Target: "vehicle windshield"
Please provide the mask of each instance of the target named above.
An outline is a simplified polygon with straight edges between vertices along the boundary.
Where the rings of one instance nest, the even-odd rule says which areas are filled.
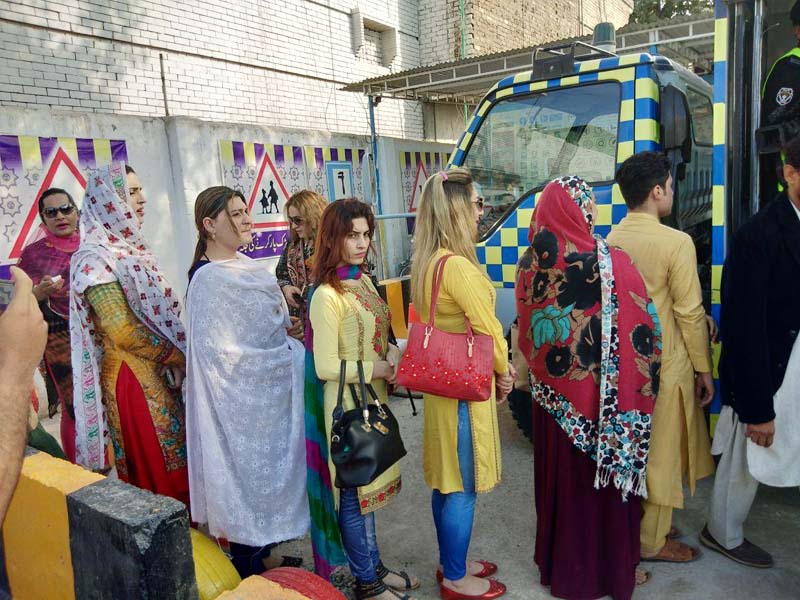
[[[468,150],[463,166],[470,170],[485,201],[484,216],[479,225],[479,237],[483,240],[522,196],[555,178],[566,175],[578,175],[591,183],[609,182],[614,179],[619,122],[620,98],[620,83],[605,82],[511,97],[498,102],[487,115]]]

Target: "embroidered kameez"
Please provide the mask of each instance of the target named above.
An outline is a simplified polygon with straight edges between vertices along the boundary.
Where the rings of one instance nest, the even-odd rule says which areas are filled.
[[[119,283],[110,283],[89,288],[86,293],[97,335],[103,346],[103,355],[100,378],[104,405],[114,451],[115,465],[120,479],[139,487],[189,503],[183,406],[177,395],[168,389],[158,371],[161,366],[185,367],[184,355],[169,342],[146,327],[131,311]]]
[[[358,376],[356,360],[363,359],[365,381],[371,382],[380,401],[384,404],[388,398],[386,383],[383,379],[372,379],[374,363],[385,359],[388,348],[388,336],[390,317],[388,306],[383,302],[368,276],[357,279],[341,280],[345,291],[341,295],[331,286],[323,285],[315,289],[310,308],[310,321],[313,328],[313,352],[317,375],[324,381],[324,409],[326,440],[329,454],[329,440],[333,411],[336,405],[341,360],[347,360],[346,383],[358,383]],[[362,514],[367,514],[387,505],[399,494],[401,488],[400,465],[395,464],[369,485],[357,489]],[[355,408],[355,404],[349,394],[344,394],[344,411]],[[329,458],[330,481],[335,481],[335,467]],[[334,492],[338,507],[338,489],[334,488]]]

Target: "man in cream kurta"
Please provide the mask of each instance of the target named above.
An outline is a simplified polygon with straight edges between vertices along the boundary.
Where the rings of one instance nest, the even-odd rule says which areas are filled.
[[[707,427],[702,408],[710,402],[713,396],[708,330],[698,277],[695,249],[691,238],[687,234],[661,224],[659,218],[670,214],[673,199],[669,160],[661,153],[644,152],[625,160],[616,175],[628,208],[628,214],[612,231],[608,238],[610,244],[621,248],[629,255],[640,272],[656,308],[661,325],[663,346],[660,388],[653,415],[651,446],[647,470],[647,500],[642,502],[641,548],[642,558],[675,562],[687,562],[697,557],[700,551],[672,539],[676,533],[671,526],[673,508],[683,508],[683,479],[685,475],[692,494],[697,480],[712,474],[714,470]]]

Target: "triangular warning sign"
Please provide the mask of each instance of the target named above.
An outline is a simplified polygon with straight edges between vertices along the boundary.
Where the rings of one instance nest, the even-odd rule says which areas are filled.
[[[38,198],[44,191],[53,186],[53,182],[56,176],[62,168],[66,168],[83,190],[86,186],[86,179],[72,160],[62,148],[58,147],[32,203],[28,214],[9,254],[9,260],[14,262],[18,260],[34,225],[38,218]],[[69,188],[66,184],[59,183],[58,187]]]
[[[283,209],[290,196],[269,155],[265,152],[247,205],[253,221],[253,228],[258,229],[286,228],[288,224],[283,213]]]
[[[416,212],[416,205],[417,199],[421,194],[423,185],[428,178],[426,170],[422,162],[419,162],[417,168],[410,200],[409,208],[409,212]]]

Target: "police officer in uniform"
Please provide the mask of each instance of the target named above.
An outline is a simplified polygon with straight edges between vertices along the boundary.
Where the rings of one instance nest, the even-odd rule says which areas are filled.
[[[798,0],[791,9],[790,16],[797,45],[777,60],[770,70],[762,89],[761,126],[779,124],[786,115],[796,114],[800,107],[800,0]],[[783,162],[779,153],[762,155],[760,174],[760,189],[764,202],[770,201],[774,195],[783,190],[782,171]]]

